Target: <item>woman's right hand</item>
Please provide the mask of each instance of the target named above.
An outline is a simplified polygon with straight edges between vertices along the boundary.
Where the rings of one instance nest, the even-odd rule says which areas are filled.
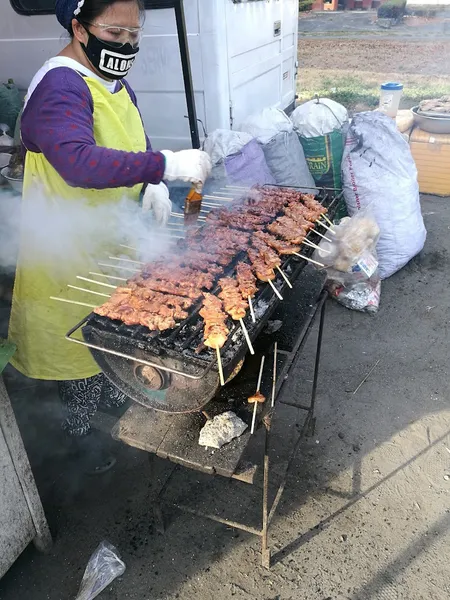
[[[193,184],[198,192],[201,193],[204,184],[211,171],[212,166],[209,155],[205,152],[200,150],[193,149],[191,150],[185,150],[174,152],[167,150],[161,151],[165,158],[165,170],[163,179],[171,181],[174,180],[180,180],[189,182]]]

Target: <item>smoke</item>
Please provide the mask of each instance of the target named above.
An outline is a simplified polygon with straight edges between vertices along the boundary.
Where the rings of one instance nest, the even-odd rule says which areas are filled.
[[[16,263],[18,251],[20,219],[20,197],[12,193],[3,192],[0,196],[0,269],[7,272],[12,271]]]
[[[20,253],[20,264],[26,268],[40,267],[54,270],[58,275],[62,275],[69,264],[86,271],[79,275],[86,275],[89,268],[97,266],[99,261],[111,263],[110,257],[123,257],[145,261],[150,261],[159,256],[166,257],[169,251],[171,239],[166,231],[155,226],[150,215],[143,213],[138,203],[125,199],[119,202],[103,202],[97,206],[85,200],[69,200],[48,198],[38,190],[21,205],[21,197],[12,195],[3,195],[0,204],[0,267],[4,270],[13,270]]]

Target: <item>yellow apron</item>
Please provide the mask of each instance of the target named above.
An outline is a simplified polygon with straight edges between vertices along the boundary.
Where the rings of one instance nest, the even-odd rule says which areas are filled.
[[[124,198],[138,201],[143,184],[128,188],[114,188],[102,190],[86,190],[69,186],[45,158],[43,154],[28,151],[26,156],[23,193],[21,241],[15,281],[9,332],[9,339],[17,345],[17,351],[11,362],[21,373],[31,378],[49,380],[67,380],[87,378],[101,372],[87,348],[65,340],[65,334],[89,313],[89,308],[51,300],[50,296],[70,299],[96,305],[103,303],[107,298],[68,289],[68,284],[108,293],[108,288],[102,288],[77,281],[76,275],[88,276],[89,271],[99,271],[98,260],[108,255],[108,248],[117,247],[115,237],[119,224],[114,219],[114,211]],[[99,82],[90,78],[84,78],[93,98],[94,138],[98,146],[131,152],[146,151],[146,140],[141,118],[125,87],[113,95]]]

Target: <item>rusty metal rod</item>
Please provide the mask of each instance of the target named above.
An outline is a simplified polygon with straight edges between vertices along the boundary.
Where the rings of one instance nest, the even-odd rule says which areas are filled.
[[[185,512],[192,514],[196,516],[203,517],[226,525],[233,528],[239,529],[258,536],[262,536],[262,531],[252,527],[247,526],[243,524],[217,516],[212,514],[199,511],[183,505],[177,504],[172,504],[177,508]]]

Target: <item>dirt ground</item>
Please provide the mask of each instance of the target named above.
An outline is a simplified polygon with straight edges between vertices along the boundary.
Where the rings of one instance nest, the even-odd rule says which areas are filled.
[[[89,555],[101,540],[108,539],[119,547],[128,571],[102,594],[104,600],[189,600],[195,597],[205,600],[254,599],[273,600],[448,600],[450,593],[448,574],[450,533],[450,423],[448,346],[449,332],[450,204],[447,199],[425,198],[422,206],[429,235],[424,252],[399,273],[383,283],[381,310],[373,317],[349,311],[330,301],[325,329],[316,434],[304,444],[294,464],[280,509],[273,523],[271,538],[275,547],[274,566],[270,572],[261,567],[258,540],[251,535],[169,510],[171,524],[165,536],[155,533],[148,503],[149,493],[155,483],[145,453],[123,446],[118,448],[119,462],[113,471],[100,478],[83,478],[62,452],[58,438],[59,418],[56,390],[50,385],[24,388],[25,383],[9,377],[7,381],[55,537],[54,549],[49,556],[41,556],[30,546],[0,583],[1,600],[73,600]],[[203,507],[218,497],[230,518],[250,520],[258,498],[253,486],[235,484],[187,472],[176,479],[171,494]],[[287,383],[286,397],[302,398],[309,389],[313,335],[297,370]],[[277,443],[279,451],[289,443],[283,434],[283,427],[293,416],[282,407]],[[355,394],[357,387],[376,363],[375,370]],[[156,472],[164,474],[168,465],[160,462]]]
[[[324,70],[333,69],[347,71],[358,70],[383,74],[392,73],[407,73],[425,76],[450,77],[450,41],[422,42],[405,41],[396,39],[388,40],[319,39],[305,38],[300,40],[299,49],[300,77],[302,68],[310,69],[317,68]]]
[[[325,15],[317,16],[311,15],[300,20],[298,90],[300,101],[309,99],[317,93],[331,97],[351,108],[361,109],[375,106],[378,101],[380,84],[386,80],[401,81],[404,85],[403,107],[411,107],[425,97],[436,97],[450,93],[450,43],[446,32],[449,25],[448,19],[433,27],[427,24],[415,27],[402,26],[386,31],[373,25],[374,13],[356,17],[346,13],[329,17]]]

